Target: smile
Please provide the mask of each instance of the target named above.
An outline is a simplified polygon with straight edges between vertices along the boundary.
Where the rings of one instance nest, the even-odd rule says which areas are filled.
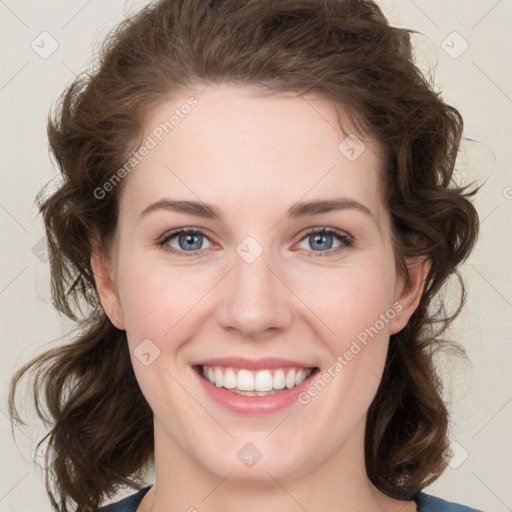
[[[307,389],[320,371],[319,366],[315,366],[316,361],[312,356],[308,362],[279,357],[250,358],[244,357],[216,357],[207,359],[193,361],[190,366],[197,378],[206,398],[222,408],[236,414],[258,416],[275,413],[282,411],[297,404],[298,396]]]
[[[226,389],[236,394],[248,396],[263,396],[272,395],[285,389],[291,389],[298,386],[310,376],[315,368],[303,368],[299,367],[291,368],[280,368],[264,369],[256,371],[242,368],[236,368],[228,367],[200,365],[200,372],[204,379],[217,387]]]

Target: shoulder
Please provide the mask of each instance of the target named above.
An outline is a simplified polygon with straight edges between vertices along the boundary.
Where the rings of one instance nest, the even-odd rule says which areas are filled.
[[[464,505],[447,501],[437,497],[421,492],[414,498],[418,506],[417,512],[484,512]]]
[[[140,504],[144,496],[149,490],[152,486],[148,486],[141,489],[137,492],[129,496],[114,503],[98,508],[96,512],[136,512],[137,508]]]
[[[484,512],[479,510],[463,505],[447,501],[437,497],[421,492],[414,498],[418,506],[418,512]],[[152,486],[148,486],[121,500],[97,509],[97,512],[136,512],[137,508],[145,495]]]

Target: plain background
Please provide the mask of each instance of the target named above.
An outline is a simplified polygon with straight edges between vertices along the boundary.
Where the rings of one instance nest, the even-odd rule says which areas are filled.
[[[452,329],[450,335],[465,346],[472,364],[440,358],[452,415],[453,458],[450,467],[426,492],[488,511],[501,512],[512,510],[512,436],[512,388],[510,379],[512,294],[511,250],[512,246],[512,145],[510,141],[512,109],[511,31],[512,4],[511,0],[379,0],[380,5],[392,24],[420,32],[414,38],[419,66],[435,69],[436,82],[445,100],[459,109],[465,119],[465,141],[458,172],[459,179],[486,181],[476,201],[482,224],[477,248],[461,270],[469,290],[466,308]],[[50,305],[48,270],[44,248],[43,228],[33,201],[38,190],[57,173],[49,158],[46,137],[47,112],[67,84],[91,63],[92,49],[125,12],[144,5],[145,1],[57,0],[0,0],[0,28],[2,35],[0,80],[1,150],[0,224],[4,241],[0,255],[1,364],[0,441],[0,511],[51,511],[41,472],[34,464],[32,451],[44,432],[26,408],[22,410],[33,426],[25,430],[15,429],[17,445],[12,438],[7,412],[7,389],[11,373],[35,354],[56,344],[67,328]],[[59,45],[48,57],[53,45]]]

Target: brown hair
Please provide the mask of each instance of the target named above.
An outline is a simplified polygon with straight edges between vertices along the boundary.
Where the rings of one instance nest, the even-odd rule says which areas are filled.
[[[383,379],[368,413],[365,448],[366,467],[370,480],[386,494],[406,500],[440,476],[447,465],[442,455],[448,445],[448,412],[441,396],[441,382],[433,364],[436,349],[451,345],[465,356],[463,348],[440,337],[464,304],[465,292],[457,267],[471,252],[478,234],[478,215],[469,198],[477,191],[455,185],[452,175],[464,125],[458,110],[446,104],[414,64],[409,30],[391,27],[376,4],[368,0],[165,0],[152,3],[119,24],[104,42],[97,69],[76,79],[65,91],[48,124],[49,142],[63,178],[57,190],[39,202],[48,238],[53,300],[57,310],[76,321],[79,329],[72,342],[41,354],[17,371],[10,385],[9,408],[12,419],[23,424],[13,403],[18,381],[28,370],[37,369],[33,392],[37,413],[52,428],[47,435],[53,456],[46,475],[46,487],[54,510],[65,511],[68,499],[77,503],[77,512],[91,512],[122,485],[140,488],[142,472],[149,468],[154,456],[152,413],[138,386],[132,368],[125,332],[113,327],[100,305],[90,264],[92,234],[96,231],[105,253],[116,227],[122,183],[100,199],[93,193],[130,159],[140,142],[146,114],[177,91],[211,83],[250,84],[276,94],[280,92],[314,93],[343,108],[359,131],[380,141],[386,156],[383,185],[384,199],[392,219],[392,234],[397,266],[406,277],[405,258],[422,255],[431,262],[420,304],[403,330],[391,337]],[[440,292],[451,275],[459,277],[462,291],[456,311],[448,315]],[[58,496],[51,491],[50,476],[54,479]],[[40,408],[42,393],[47,413]],[[439,306],[433,311],[434,297]]]

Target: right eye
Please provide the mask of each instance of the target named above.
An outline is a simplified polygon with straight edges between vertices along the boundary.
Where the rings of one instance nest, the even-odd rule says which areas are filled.
[[[204,249],[201,248],[204,240],[209,240],[203,232],[197,229],[183,228],[182,229],[176,230],[166,235],[158,244],[165,251],[185,257],[197,255]]]

